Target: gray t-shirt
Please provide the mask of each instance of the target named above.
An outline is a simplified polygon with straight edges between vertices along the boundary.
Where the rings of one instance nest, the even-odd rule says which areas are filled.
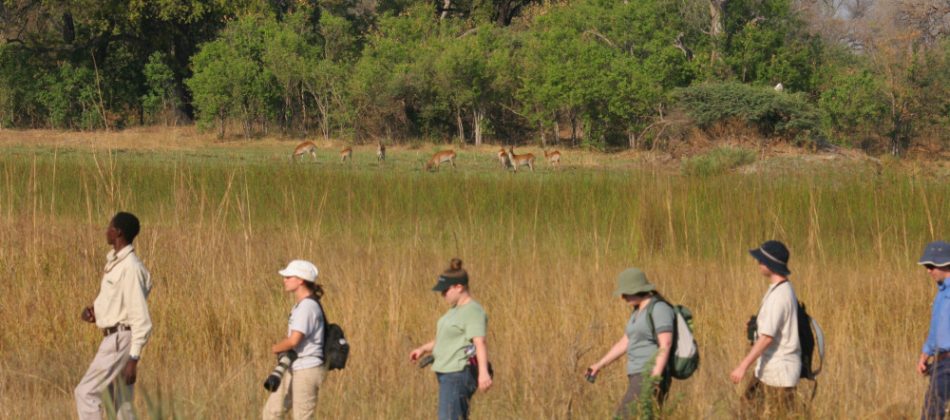
[[[627,375],[644,373],[646,366],[652,362],[658,349],[658,344],[647,320],[648,308],[644,308],[643,312],[635,309],[626,326],[625,333],[628,337],[627,358]],[[656,334],[673,331],[675,317],[673,309],[670,305],[663,301],[659,301],[654,304],[652,315],[653,324]]]
[[[288,338],[294,330],[303,334],[303,338],[294,349],[298,356],[291,366],[292,370],[300,370],[323,365],[323,352],[324,316],[318,303],[312,299],[306,298],[297,303],[292,310],[288,322]]]

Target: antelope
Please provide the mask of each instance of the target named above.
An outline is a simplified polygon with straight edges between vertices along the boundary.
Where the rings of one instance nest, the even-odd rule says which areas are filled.
[[[295,161],[298,156],[302,156],[309,153],[312,157],[315,162],[317,159],[316,151],[317,147],[312,141],[304,141],[297,146],[294,150],[291,157],[292,161]]]
[[[518,168],[525,165],[529,167],[533,171],[535,156],[530,153],[523,154],[521,155],[515,154],[512,147],[509,147],[507,154],[508,159],[512,166],[515,172],[517,172]]]
[[[346,147],[340,151],[341,163],[342,163],[349,159],[352,164],[352,154],[353,152],[351,147]]]
[[[560,164],[561,153],[557,150],[549,152],[547,150],[543,150],[544,157],[551,165],[558,168]]]
[[[507,168],[509,163],[508,161],[507,152],[504,148],[501,148],[496,154],[498,161],[499,161],[502,168]]]
[[[377,150],[377,157],[378,161],[384,161],[386,156],[386,149],[385,145],[381,142],[379,142]]]
[[[443,163],[448,162],[455,168],[456,167],[455,163],[456,153],[452,150],[444,150],[436,153],[426,162],[424,164],[424,169],[428,171],[434,169],[438,170]]]

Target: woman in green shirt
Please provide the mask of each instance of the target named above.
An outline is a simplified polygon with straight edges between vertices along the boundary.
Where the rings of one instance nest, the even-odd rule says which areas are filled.
[[[413,350],[410,354],[410,360],[415,363],[425,354],[431,352],[434,358],[432,369],[436,373],[439,383],[439,420],[468,419],[469,402],[476,390],[486,391],[492,386],[492,380],[488,368],[488,356],[485,338],[487,329],[487,316],[481,305],[472,298],[468,289],[468,276],[466,271],[462,269],[462,261],[456,258],[451,260],[449,268],[440,275],[437,283],[432,290],[439,292],[450,308],[438,321],[436,339]],[[477,365],[473,366],[469,363],[473,347]]]
[[[634,309],[625,328],[625,333],[603,357],[589,368],[588,375],[594,378],[603,367],[626,354],[627,360],[628,389],[616,411],[615,417],[623,419],[634,418],[653,418],[653,409],[659,407],[665,398],[672,378],[666,369],[672,344],[675,316],[672,306],[663,300],[641,270],[634,268],[630,268],[621,273],[617,279],[618,287],[614,294],[619,296]]]

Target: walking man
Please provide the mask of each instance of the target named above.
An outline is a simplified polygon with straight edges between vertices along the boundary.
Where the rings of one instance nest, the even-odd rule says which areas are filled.
[[[950,288],[946,282],[950,277],[950,243],[936,240],[928,245],[918,263],[925,267],[932,280],[936,282],[938,290],[933,303],[929,332],[918,361],[917,370],[921,375],[930,375],[930,383],[925,396],[921,419],[926,420],[941,420],[945,418],[947,403],[950,398]]]
[[[762,300],[760,310],[750,325],[750,339],[754,343],[747,355],[731,373],[730,378],[736,384],[740,383],[751,364],[757,361],[754,376],[744,394],[746,409],[752,411],[754,417],[773,417],[786,415],[794,403],[794,391],[801,374],[801,349],[798,331],[798,301],[788,277],[791,273],[788,267],[789,251],[783,243],[776,241],[766,241],[760,248],[749,251],[758,262],[760,273],[769,281],[770,286]]]
[[[150,275],[134,251],[132,243],[140,230],[139,220],[131,213],[119,212],[112,219],[106,231],[107,242],[112,248],[107,257],[99,293],[92,306],[84,308],[81,319],[95,324],[105,335],[94,359],[74,392],[80,420],[101,420],[102,394],[107,389],[119,420],[135,418],[132,409],[133,384],[136,380],[137,366],[142,350],[148,339],[152,326],[146,301],[147,296],[152,286]]]

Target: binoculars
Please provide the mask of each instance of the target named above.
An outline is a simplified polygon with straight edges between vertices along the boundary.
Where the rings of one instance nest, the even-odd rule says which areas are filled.
[[[752,315],[746,325],[747,329],[747,337],[750,343],[750,344],[754,344],[757,337],[757,317]]]
[[[264,383],[264,388],[270,392],[274,392],[279,388],[283,375],[297,357],[297,353],[293,350],[291,350],[278,354],[278,364],[268,376]]]

